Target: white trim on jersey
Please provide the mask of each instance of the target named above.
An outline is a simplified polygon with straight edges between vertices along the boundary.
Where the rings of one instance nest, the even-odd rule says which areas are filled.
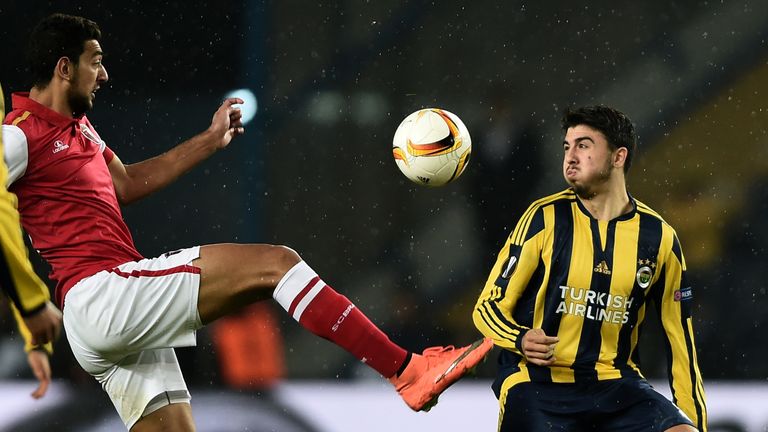
[[[26,171],[28,164],[28,144],[27,139],[24,133],[19,127],[12,125],[2,125],[2,139],[4,151],[3,157],[8,170],[8,177],[6,187],[8,187],[21,177]]]

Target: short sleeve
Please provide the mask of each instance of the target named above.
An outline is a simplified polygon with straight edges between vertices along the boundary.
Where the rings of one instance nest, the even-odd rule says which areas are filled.
[[[3,125],[2,128],[3,155],[5,163],[8,169],[8,177],[6,187],[8,187],[21,177],[26,171],[28,164],[28,144],[26,136],[19,127],[11,125]]]
[[[114,159],[115,154],[108,146],[104,145],[103,147],[102,154],[107,165]]]

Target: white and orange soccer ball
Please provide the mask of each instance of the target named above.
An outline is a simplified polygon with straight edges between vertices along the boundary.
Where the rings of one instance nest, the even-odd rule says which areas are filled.
[[[393,138],[393,155],[398,168],[408,179],[418,184],[433,187],[442,186],[458,178],[466,168],[471,152],[471,140],[469,132],[459,117],[448,111],[437,108],[419,109],[405,118],[398,127]]]

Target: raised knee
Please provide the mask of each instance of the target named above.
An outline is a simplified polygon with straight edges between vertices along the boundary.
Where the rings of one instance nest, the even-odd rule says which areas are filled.
[[[282,276],[302,260],[297,252],[291,248],[283,245],[274,245],[274,258],[276,262],[276,267]]]

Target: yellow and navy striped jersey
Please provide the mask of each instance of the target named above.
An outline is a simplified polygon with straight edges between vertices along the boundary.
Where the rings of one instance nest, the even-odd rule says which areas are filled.
[[[21,334],[25,341],[25,349],[28,351],[36,347],[31,344],[31,336],[21,317],[33,314],[45,306],[50,297],[48,289],[35,273],[28,259],[27,252],[22,237],[19,216],[16,206],[16,196],[6,189],[7,169],[3,158],[4,152],[3,148],[2,133],[0,133],[0,289],[11,299],[11,306]],[[0,87],[0,124],[4,115],[4,103],[2,89]],[[53,347],[48,343],[43,347],[50,353]]]
[[[687,283],[685,262],[676,233],[658,214],[644,204],[630,197],[633,210],[608,222],[594,219],[570,188],[534,202],[522,216],[500,253],[475,307],[473,319],[477,328],[503,349],[495,392],[503,395],[515,383],[530,381],[568,383],[634,377],[641,378],[637,345],[649,301],[655,302],[664,331],[671,388],[675,403],[702,431],[706,430],[705,398],[701,375],[697,363],[691,315],[692,289]],[[546,368],[527,363],[521,352],[522,335],[530,328],[542,328],[547,335],[560,337],[555,349],[556,363]]]

